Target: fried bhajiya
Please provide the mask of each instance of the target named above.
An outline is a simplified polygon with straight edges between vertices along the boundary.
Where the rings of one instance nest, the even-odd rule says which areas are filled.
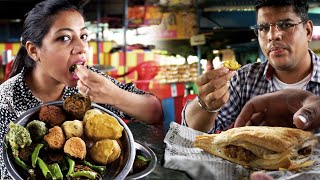
[[[57,149],[55,150],[62,149],[65,143],[65,136],[61,127],[57,126],[53,126],[55,127],[49,129],[49,133],[46,135],[45,135],[43,139],[46,141],[51,149]]]
[[[95,114],[94,116],[86,121],[85,128],[85,133],[88,138],[92,140],[96,141],[104,139],[112,139],[116,140],[120,138],[122,135],[123,128],[119,122],[118,123],[117,119],[107,114]]]
[[[114,161],[119,158],[120,154],[121,154],[121,150],[120,146],[116,140],[115,140],[106,139],[95,142],[94,145],[91,147],[90,152],[90,157],[95,161],[100,164],[105,165],[110,163]]]
[[[84,96],[79,93],[75,94],[74,94],[64,100],[63,107],[64,110],[71,115],[74,119],[78,119],[82,120],[86,112],[90,109],[91,109],[91,101],[89,96]]]
[[[37,141],[42,140],[45,135],[47,134],[48,130],[48,128],[47,128],[45,123],[42,121],[38,120],[34,120],[30,122],[29,122],[26,127],[28,130],[31,136],[31,138],[33,141]]]
[[[66,121],[62,124],[62,128],[65,134],[67,140],[68,139],[72,137],[82,137],[84,130],[83,126],[82,121],[76,120],[72,120],[74,121]]]
[[[84,141],[81,138],[77,137],[71,137],[71,138],[67,140],[64,146],[64,153],[65,153],[73,157],[78,158],[82,160],[86,157],[86,153],[87,153],[86,149],[86,145]]]
[[[83,125],[85,126],[86,121],[91,118],[96,114],[103,114],[99,109],[93,108],[95,109],[91,109],[86,112],[83,119]]]
[[[66,120],[66,116],[65,113],[62,108],[59,107],[54,105],[48,105],[50,106],[45,105],[41,107],[39,114],[39,119],[44,122],[47,123],[49,123],[52,127],[55,126],[61,126],[64,121]]]

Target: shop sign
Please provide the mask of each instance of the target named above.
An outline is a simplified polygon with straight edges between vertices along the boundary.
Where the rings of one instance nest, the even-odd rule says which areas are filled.
[[[203,44],[207,43],[205,41],[205,35],[203,34],[198,34],[200,35],[195,35],[190,38],[190,42],[191,46],[205,45]]]

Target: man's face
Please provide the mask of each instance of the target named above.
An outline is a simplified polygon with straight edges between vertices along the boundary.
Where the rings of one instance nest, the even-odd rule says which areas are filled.
[[[308,43],[311,39],[312,33],[312,24],[309,20],[305,23],[301,22],[301,18],[294,13],[292,6],[278,7],[273,7],[269,6],[267,7],[263,7],[258,10],[257,17],[257,24],[264,24],[265,26],[258,31],[258,37],[260,46],[269,63],[273,66],[276,71],[294,71],[298,68],[301,68],[304,60],[308,57]],[[269,23],[273,25],[269,26]]]

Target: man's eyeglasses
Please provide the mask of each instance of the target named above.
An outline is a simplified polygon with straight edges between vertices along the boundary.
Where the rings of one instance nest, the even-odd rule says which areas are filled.
[[[307,21],[296,22],[298,23],[292,23],[285,21],[279,21],[275,23],[274,23],[257,24],[257,25],[251,27],[251,29],[253,29],[256,35],[261,37],[265,37],[268,33],[270,31],[270,27],[272,26],[276,26],[277,31],[289,32],[291,29],[291,34],[294,30],[296,25],[298,25]]]

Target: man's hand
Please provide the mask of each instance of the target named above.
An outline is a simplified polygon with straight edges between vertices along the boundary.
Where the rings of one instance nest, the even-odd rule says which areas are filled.
[[[229,97],[227,82],[234,75],[234,71],[229,71],[229,69],[224,67],[222,67],[217,69],[208,71],[198,78],[196,82],[197,88],[198,88],[199,96],[205,104],[207,108],[212,110],[217,109],[224,105],[228,99]]]
[[[235,122],[235,127],[238,127],[248,125],[265,125],[272,126],[293,127],[297,127],[301,129],[310,129],[319,127],[320,123],[319,121],[320,117],[320,97],[317,96],[309,92],[304,90],[292,89],[283,90],[254,97],[248,101],[242,109],[242,110]]]

